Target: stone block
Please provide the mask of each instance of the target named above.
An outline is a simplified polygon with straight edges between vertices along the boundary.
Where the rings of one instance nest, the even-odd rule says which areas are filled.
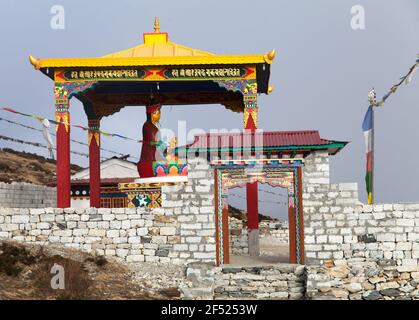
[[[142,238],[139,236],[130,236],[132,237],[128,237],[128,243],[133,244],[138,244],[142,243]]]
[[[106,235],[106,230],[100,229],[90,229],[88,234],[89,236],[98,237],[105,237]]]
[[[355,282],[351,283],[350,283],[346,285],[345,284],[345,288],[351,293],[355,293],[359,292],[363,290],[361,283]]]
[[[193,257],[197,259],[209,260],[210,258],[211,260],[214,259],[215,261],[215,253],[213,252],[208,253],[204,252],[193,252]]]
[[[73,231],[73,235],[77,237],[85,235],[87,235],[89,231],[86,227],[86,229],[74,229]]]
[[[115,215],[113,214],[103,214],[102,217],[103,220],[107,221],[111,221],[115,219]],[[99,213],[101,213],[101,209],[106,209],[104,208],[99,208],[98,211],[99,209]]]
[[[188,245],[186,244],[174,244],[173,246],[173,250],[178,251],[188,251]]]
[[[397,219],[396,221],[396,225],[399,226],[404,226],[408,227],[411,226],[411,227],[415,226],[415,220],[413,219]]]
[[[129,262],[144,262],[145,260],[145,259],[144,255],[130,255],[126,256],[126,261]]]
[[[396,243],[396,250],[411,250],[412,248],[412,242],[400,242]]]
[[[287,292],[274,292],[269,294],[269,298],[273,299],[282,300],[287,300],[289,296],[289,293]]]
[[[143,227],[145,223],[145,220],[143,219],[135,219],[131,220],[131,226],[132,228]]]
[[[376,284],[376,288],[378,291],[386,289],[397,288],[401,287],[400,286],[396,281],[392,281],[388,282],[385,282]]]
[[[37,223],[36,226],[37,229],[45,230],[46,229],[50,229],[51,227],[50,223],[46,222],[39,222],[41,223]]]
[[[121,221],[121,228],[124,229],[130,229],[131,227],[131,221],[129,220],[125,220]]]
[[[162,244],[166,244],[167,242],[167,236],[163,236],[159,235],[161,236],[152,236],[151,243]]]
[[[337,235],[329,235],[328,238],[328,242],[331,243],[335,243],[342,244],[343,242],[343,236]]]
[[[19,223],[17,224],[24,223],[28,223],[29,221],[29,215],[15,215],[13,216],[12,217],[12,223]]]
[[[157,250],[149,249],[144,249],[143,252],[144,255],[147,256],[154,256],[156,251]]]
[[[129,250],[127,249],[121,248],[117,248],[115,252],[117,253],[115,254],[119,257],[123,257],[122,258],[127,256],[129,254]]]
[[[148,228],[144,227],[142,228],[137,228],[137,235],[140,236],[144,236],[148,234]]]
[[[128,243],[128,238],[126,237],[117,237],[113,238],[112,242],[115,244],[119,244]]]
[[[106,235],[108,238],[112,238],[119,237],[120,233],[120,231],[118,230],[108,230],[106,231]]]
[[[175,235],[176,233],[176,228],[174,227],[161,227],[160,230],[160,235],[164,236],[168,236]]]

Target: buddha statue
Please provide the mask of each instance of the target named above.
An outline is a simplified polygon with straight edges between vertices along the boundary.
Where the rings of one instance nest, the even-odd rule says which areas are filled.
[[[161,116],[161,104],[152,104],[147,106],[146,107],[146,111],[147,119],[143,126],[142,131],[143,136],[141,153],[139,162],[137,164],[138,172],[141,178],[145,178],[154,177],[155,175],[153,171],[153,162],[163,162],[173,158],[171,154],[167,155],[168,149],[173,150],[177,143],[176,138],[173,138],[168,146],[161,140],[159,128],[159,123]]]

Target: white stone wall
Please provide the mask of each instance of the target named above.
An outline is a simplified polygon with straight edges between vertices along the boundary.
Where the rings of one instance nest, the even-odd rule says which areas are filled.
[[[113,209],[103,208],[78,209],[74,208],[59,209],[55,208],[30,209],[26,208],[0,208],[0,238],[44,244],[51,243],[60,243],[67,247],[71,247],[108,256],[116,257],[127,262],[134,262],[139,261],[183,264],[197,262],[215,263],[215,237],[213,177],[213,171],[208,165],[206,160],[196,158],[189,160],[189,179],[186,185],[166,187],[162,188],[163,207],[154,209],[142,208],[117,208]]]
[[[14,182],[9,184],[7,183],[0,182],[0,207],[13,208],[36,208],[51,207],[56,205],[56,188],[49,187],[37,185],[26,183],[16,183]]]
[[[365,205],[358,201],[358,187],[356,183],[329,184],[329,161],[326,153],[316,153],[308,157],[303,172],[303,195],[306,262],[310,264],[322,264],[328,260],[354,262],[385,260],[406,270],[415,270],[418,264],[419,252],[419,204],[389,204]]]

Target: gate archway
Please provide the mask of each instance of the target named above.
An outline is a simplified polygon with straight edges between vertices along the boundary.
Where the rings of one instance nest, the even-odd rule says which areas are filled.
[[[261,167],[253,167],[244,165],[224,166],[215,166],[215,189],[216,215],[215,219],[216,223],[216,233],[217,265],[227,264],[230,262],[229,243],[228,208],[228,192],[230,188],[246,186],[249,183],[266,183],[272,186],[285,187],[288,191],[289,244],[290,263],[304,264],[304,233],[303,218],[302,195],[302,174],[301,163],[297,164],[284,164],[264,165]]]

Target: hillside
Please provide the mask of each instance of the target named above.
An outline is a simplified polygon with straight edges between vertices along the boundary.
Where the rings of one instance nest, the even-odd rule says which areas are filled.
[[[245,210],[241,210],[230,205],[228,205],[228,210],[229,216],[243,221],[247,221],[246,211]],[[271,216],[259,213],[259,221],[265,220],[274,221],[278,221],[279,219],[271,217]]]
[[[40,185],[45,185],[52,180],[55,179],[56,161],[31,153],[21,152],[6,148],[0,150],[0,182],[10,183],[13,182],[25,182]],[[71,165],[71,174],[83,168],[76,165]]]

